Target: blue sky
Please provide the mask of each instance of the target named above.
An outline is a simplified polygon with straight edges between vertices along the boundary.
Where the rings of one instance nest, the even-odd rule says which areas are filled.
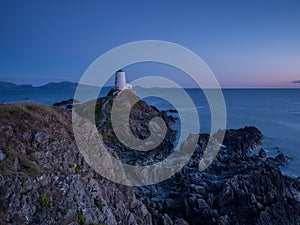
[[[74,82],[78,81],[86,69],[98,56],[119,45],[134,41],[151,39],[175,42],[190,49],[200,56],[210,67],[223,87],[300,87],[299,83],[291,81],[300,80],[300,1],[179,1],[175,0],[163,1],[80,1],[76,0],[30,1],[2,0],[0,4],[0,80],[38,85],[53,81],[69,80]],[[145,75],[145,68],[152,75],[158,75],[173,79],[185,87],[189,87],[194,85],[184,74],[172,69],[168,71],[165,67],[144,65],[139,65],[128,68],[127,74],[130,81]]]

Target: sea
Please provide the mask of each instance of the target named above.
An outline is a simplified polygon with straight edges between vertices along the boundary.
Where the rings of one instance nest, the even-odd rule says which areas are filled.
[[[300,177],[300,89],[223,89],[222,92],[226,108],[226,129],[235,129],[247,126],[256,126],[264,135],[262,146],[269,156],[275,156],[282,153],[292,158],[288,165],[281,167],[282,172],[287,175],[293,177]],[[176,110],[185,112],[188,114],[190,110],[196,110],[198,114],[200,122],[200,133],[210,133],[212,116],[211,115],[212,107],[218,107],[218,105],[210,104],[209,105],[204,93],[201,89],[183,89],[192,100],[193,104],[186,102],[175,89],[167,88],[146,88],[136,87],[137,95],[144,96],[149,96],[144,98],[147,103],[156,107],[161,110],[177,109],[176,107],[166,99],[159,97],[162,92],[166,96],[177,96],[177,100],[181,103],[181,108]],[[0,103],[7,104],[18,102],[33,102],[50,105],[54,103],[69,99],[74,97],[74,89],[63,89],[59,90],[55,89],[27,89],[22,90],[0,90]],[[109,92],[110,88],[105,86],[98,96],[104,96]],[[179,136],[182,125],[179,120],[173,127],[179,131]],[[171,115],[181,118],[179,114],[172,112]],[[195,126],[194,121],[190,121],[189,127]],[[215,90],[208,90],[212,92]]]

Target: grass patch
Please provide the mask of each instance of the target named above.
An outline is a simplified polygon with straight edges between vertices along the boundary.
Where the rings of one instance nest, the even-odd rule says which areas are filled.
[[[19,175],[22,177],[34,176],[34,177],[46,172],[40,165],[32,163],[32,161],[23,155],[19,153],[17,153],[11,148],[3,150],[2,150],[6,157],[0,164],[0,173],[3,174],[9,174],[15,176]],[[15,170],[14,167],[15,162],[16,158],[19,162],[20,166],[20,170]]]
[[[0,105],[0,119],[4,125],[13,125],[18,123],[18,131],[25,131],[29,129],[35,131],[37,128],[37,123],[44,127],[49,127],[52,121],[48,121],[54,119],[67,127],[71,127],[71,123],[70,125],[63,114],[61,109],[59,109],[45,105],[41,104],[26,102],[28,103],[22,103],[10,104]],[[24,123],[20,123],[17,121],[24,121]],[[49,141],[55,141],[54,139]],[[51,116],[44,116],[49,115]],[[34,121],[34,123],[31,122]]]

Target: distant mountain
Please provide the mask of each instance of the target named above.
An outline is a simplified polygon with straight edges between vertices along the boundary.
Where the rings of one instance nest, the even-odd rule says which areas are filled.
[[[79,83],[73,83],[68,81],[64,81],[62,82],[57,82],[59,83],[53,82],[51,82],[45,85],[37,87],[38,88],[56,89],[76,89],[76,88],[78,84]]]
[[[65,89],[74,90],[77,88],[78,84],[79,83],[68,82],[70,81],[55,82],[51,82],[41,86],[35,86],[37,87],[27,84],[20,85],[10,82],[0,81],[0,90],[21,90],[40,89],[48,89],[53,90],[60,89],[58,90]],[[100,87],[82,84],[81,87],[84,88],[95,90],[96,87],[97,91],[99,88]],[[104,88],[110,89],[113,87],[111,86],[107,86]]]
[[[14,83],[10,82],[8,82],[0,81],[0,89],[3,90],[9,90],[22,89],[26,89],[35,88],[31,85],[18,85]]]
[[[19,85],[17,86],[21,89],[30,89],[35,87],[33,86],[28,84],[22,84],[24,85]]]
[[[35,87],[31,85],[27,84],[22,85],[18,85],[14,83],[10,82],[0,81],[0,90],[10,90],[29,89],[42,89],[40,88],[47,89],[76,89],[76,88],[78,84],[67,81],[59,82],[51,82],[45,85]]]

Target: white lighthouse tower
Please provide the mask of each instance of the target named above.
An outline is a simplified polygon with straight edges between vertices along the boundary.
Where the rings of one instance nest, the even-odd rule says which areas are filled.
[[[120,90],[128,89],[132,89],[132,85],[126,83],[126,76],[124,71],[122,70],[118,70],[115,75],[115,89]]]

